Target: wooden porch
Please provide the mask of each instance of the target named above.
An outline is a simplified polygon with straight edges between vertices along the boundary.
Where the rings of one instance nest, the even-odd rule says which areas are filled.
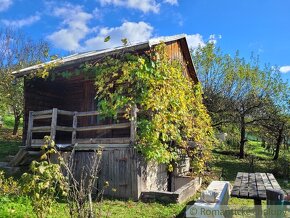
[[[59,148],[64,148],[76,146],[78,150],[95,148],[99,146],[121,147],[125,145],[127,146],[134,143],[136,139],[136,131],[137,109],[135,106],[131,111],[131,118],[130,120],[122,118],[122,121],[111,121],[111,123],[101,123],[96,121],[100,119],[101,114],[99,111],[77,112],[61,110],[56,108],[50,110],[36,111],[30,111],[29,113],[27,133],[26,141],[25,145],[26,149],[33,148],[40,148],[43,144],[43,135],[49,135],[55,142]],[[108,137],[108,131],[123,131],[122,137],[114,136]],[[82,126],[80,120],[91,120],[90,124],[83,125]],[[59,132],[63,133],[67,137],[56,137]],[[59,125],[58,120],[61,118],[66,121]],[[124,111],[120,111],[118,115],[123,118]]]

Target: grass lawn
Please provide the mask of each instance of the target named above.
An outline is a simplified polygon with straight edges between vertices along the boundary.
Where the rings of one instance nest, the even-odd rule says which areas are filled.
[[[128,201],[112,200],[105,200],[100,204],[96,204],[96,212],[99,216],[97,217],[127,218],[136,217],[147,217],[153,218],[158,217],[162,218],[182,216],[184,214],[183,210],[186,205],[184,204],[171,204],[165,205],[158,203],[148,203]],[[0,197],[0,217],[36,217],[33,211],[33,208],[29,199],[24,197],[12,198]],[[63,203],[59,203],[54,205],[52,214],[48,217],[54,218],[65,217],[69,217],[69,212],[67,207]]]
[[[19,148],[20,145],[21,147],[21,134],[20,132],[18,136],[13,136],[12,133],[12,129],[2,128],[0,128],[0,162],[3,161],[5,161],[5,158],[9,155],[14,155],[18,152]],[[18,131],[21,132],[22,132],[22,130]]]

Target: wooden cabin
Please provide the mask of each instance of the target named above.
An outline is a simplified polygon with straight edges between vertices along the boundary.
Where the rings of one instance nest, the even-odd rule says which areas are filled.
[[[109,118],[99,119],[96,100],[96,89],[93,79],[85,78],[81,73],[70,78],[57,77],[53,80],[37,78],[31,79],[28,75],[42,68],[44,64],[39,64],[13,73],[15,77],[24,77],[24,93],[25,107],[23,135],[23,146],[12,162],[13,165],[26,165],[39,154],[39,149],[43,142],[43,136],[49,135],[54,139],[61,152],[68,153],[74,146],[78,156],[77,161],[80,166],[88,163],[90,152],[102,146],[103,150],[100,173],[98,181],[98,187],[102,188],[102,183],[107,180],[111,187],[105,191],[105,195],[122,198],[138,199],[142,196],[156,196],[156,192],[168,192],[173,199],[180,201],[186,197],[172,197],[174,193],[184,185],[190,183],[189,188],[194,191],[200,184],[200,180],[192,180],[191,178],[181,179],[181,174],[188,171],[188,164],[180,171],[174,175],[174,179],[170,178],[165,165],[146,162],[133,146],[136,133],[136,121],[138,117],[137,109],[132,109],[132,115],[135,119],[131,121],[123,119],[121,110],[118,124]],[[198,82],[185,36],[179,34],[178,36],[166,37],[156,40],[150,40],[146,42],[104,50],[87,52],[73,55],[49,62],[49,64],[58,63],[53,69],[54,73],[71,71],[85,63],[96,62],[106,57],[126,52],[142,54],[163,41],[166,45],[166,50],[170,58],[181,60],[184,66],[184,75],[194,83]],[[187,188],[182,193],[188,193]]]

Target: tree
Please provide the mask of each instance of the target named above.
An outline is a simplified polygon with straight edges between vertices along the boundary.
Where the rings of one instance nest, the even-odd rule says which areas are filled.
[[[269,96],[277,96],[281,89],[281,81],[277,75],[273,76],[272,68],[267,66],[263,69],[260,68],[258,58],[253,56],[251,58],[249,62],[239,56],[238,51],[234,57],[222,54],[220,48],[216,48],[214,44],[209,43],[204,47],[199,47],[193,54],[193,58],[199,78],[204,89],[205,103],[212,117],[215,126],[218,126],[229,123],[237,125],[240,131],[240,150],[239,154],[240,158],[244,158],[244,150],[246,139],[246,128],[250,125],[254,125],[260,120],[266,119],[259,113],[265,106],[267,108]]]
[[[257,123],[261,126],[260,131],[262,131],[267,137],[268,135],[267,140],[271,142],[272,140],[275,144],[274,155],[273,160],[277,160],[279,156],[279,154],[283,141],[289,136],[290,124],[290,120],[289,107],[290,109],[289,100],[286,99],[290,97],[286,95],[289,91],[289,87],[285,86],[285,91],[285,95],[280,98],[279,102],[274,102],[273,100],[269,100],[269,104],[268,105],[262,113],[264,113],[264,117],[266,118]]]
[[[12,110],[15,120],[14,125],[13,134],[16,135],[20,122],[20,120],[23,114],[23,79],[15,79],[11,72],[41,62],[45,61],[48,56],[48,43],[41,41],[34,41],[24,35],[20,32],[7,28],[5,29],[0,29],[0,91],[1,95],[0,99],[1,103],[1,106],[7,109]]]

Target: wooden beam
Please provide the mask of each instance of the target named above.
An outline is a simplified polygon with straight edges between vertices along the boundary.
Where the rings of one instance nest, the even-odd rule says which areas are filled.
[[[70,111],[60,110],[58,108],[58,114],[62,115],[73,116],[75,112]]]
[[[32,136],[33,122],[33,113],[35,112],[31,111],[29,113],[28,124],[27,131],[26,146],[26,147],[30,147],[31,145]]]
[[[63,131],[72,132],[73,131],[73,127],[61,126],[56,126],[56,130],[59,131]]]
[[[98,111],[89,111],[87,112],[77,112],[76,116],[78,117],[89,116],[94,116],[99,115],[102,113]],[[120,113],[125,113],[125,110],[122,110],[118,111],[118,115]]]
[[[130,142],[130,138],[126,137],[122,137],[124,138],[90,138],[80,139],[76,139],[76,143],[81,144],[129,144]]]
[[[74,112],[73,121],[73,125],[72,129],[73,127],[72,136],[72,145],[75,145],[76,141],[76,136],[77,122],[77,112]]]
[[[44,140],[42,139],[32,139],[31,142],[31,144],[42,144],[43,145],[44,144]]]
[[[39,127],[34,127],[30,130],[34,133],[39,132],[51,132],[51,126],[41,126]]]
[[[130,123],[121,123],[117,124],[110,124],[104,125],[92,126],[82,127],[78,127],[77,126],[76,131],[88,131],[99,130],[116,129],[125,128],[130,127]]]
[[[77,117],[90,116],[94,116],[102,114],[98,111],[90,111],[88,112],[77,112],[76,115]]]
[[[52,115],[50,114],[46,114],[48,115],[34,115],[33,118],[35,120],[44,119],[48,119],[52,118]]]
[[[42,115],[51,114],[53,110],[42,110],[44,111],[39,111],[33,112],[33,116]]]
[[[76,150],[96,150],[101,148],[103,150],[114,148],[126,148],[130,146],[129,144],[79,144],[73,148]]]
[[[55,141],[56,132],[57,120],[57,116],[58,110],[57,108],[53,108],[52,114],[51,129],[50,134],[51,140]]]

